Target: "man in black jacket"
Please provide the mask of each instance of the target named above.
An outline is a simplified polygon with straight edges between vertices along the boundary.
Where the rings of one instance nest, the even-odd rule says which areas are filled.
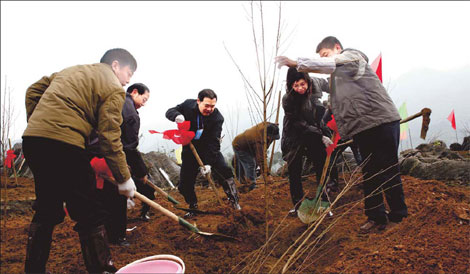
[[[121,139],[127,162],[130,167],[132,176],[135,181],[137,189],[143,195],[152,200],[155,199],[154,190],[144,182],[148,179],[148,170],[137,147],[139,143],[140,117],[137,110],[145,105],[150,96],[149,89],[147,86],[141,83],[136,83],[128,87],[125,101],[122,112],[123,120],[121,127]],[[145,222],[149,220],[148,212],[150,208],[147,204],[142,204],[141,217]]]
[[[178,123],[184,122],[186,120],[191,122],[190,126],[190,130],[196,133],[192,142],[198,153],[201,159],[206,166],[200,169],[203,175],[210,171],[211,165],[214,171],[214,175],[220,178],[222,183],[223,188],[230,202],[235,209],[240,210],[238,192],[233,177],[232,170],[227,165],[220,151],[220,138],[224,119],[221,113],[215,107],[217,100],[217,96],[213,90],[209,89],[205,89],[199,92],[197,99],[188,99],[175,107],[168,109],[166,116],[169,120]],[[198,173],[198,164],[189,146],[190,145],[183,146],[182,157],[182,164],[178,188],[180,192],[184,197],[190,208],[197,209],[197,198],[194,190],[195,180]],[[188,212],[184,217],[190,217],[194,216],[193,212]]]

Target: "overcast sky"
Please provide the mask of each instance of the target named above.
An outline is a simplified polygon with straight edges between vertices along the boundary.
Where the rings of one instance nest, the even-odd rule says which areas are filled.
[[[151,90],[151,96],[147,105],[139,111],[142,123],[141,131],[144,135],[140,147],[142,151],[174,148],[170,141],[162,140],[161,136],[147,134],[148,129],[162,130],[175,128],[174,124],[164,117],[165,111],[188,98],[195,98],[201,89],[211,88],[219,95],[218,107],[226,119],[225,128],[224,150],[229,150],[229,133],[239,133],[251,125],[244,85],[240,74],[224,48],[226,46],[242,70],[252,82],[257,76],[252,30],[248,16],[251,2],[220,1],[200,2],[127,2],[97,1],[71,2],[23,2],[1,1],[1,84],[2,94],[5,87],[5,75],[12,91],[17,117],[12,136],[13,140],[19,139],[26,126],[24,98],[27,87],[45,75],[49,75],[69,66],[98,62],[106,50],[117,47],[128,49],[137,58],[138,68],[130,82],[144,82]],[[358,2],[290,2],[281,2],[282,12],[282,54],[292,58],[314,56],[317,43],[327,35],[337,36],[345,47],[357,48],[369,56],[370,62],[382,52],[384,82],[385,86],[394,84],[394,80],[413,69],[428,68],[443,71],[459,69],[470,64],[470,36],[467,31],[470,24],[470,2],[427,2],[423,1],[375,2],[370,1]],[[273,37],[277,24],[279,2],[263,2],[266,37],[265,43],[271,49],[275,42]],[[280,70],[281,80],[285,78],[287,68]],[[272,65],[274,56],[269,55]],[[238,127],[235,121],[237,116],[239,120]]]

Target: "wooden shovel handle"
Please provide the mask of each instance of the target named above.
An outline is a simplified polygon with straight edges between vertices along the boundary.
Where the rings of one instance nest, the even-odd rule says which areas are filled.
[[[224,205],[218,193],[214,183],[209,173],[205,175],[207,180],[208,180],[216,195],[218,201],[221,206],[225,206]],[[196,159],[200,167],[204,167],[204,165],[197,152],[192,142],[189,143],[190,147],[190,148]]]

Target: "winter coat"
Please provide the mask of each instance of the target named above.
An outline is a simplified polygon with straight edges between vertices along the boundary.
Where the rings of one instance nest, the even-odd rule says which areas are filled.
[[[176,117],[181,114],[183,115],[186,121],[190,121],[190,130],[196,132],[198,128],[203,130],[201,137],[197,140],[193,139],[192,142],[199,155],[203,160],[205,164],[211,165],[217,158],[220,149],[221,135],[224,118],[217,108],[208,116],[204,116],[200,113],[196,99],[188,99],[175,107],[167,109],[166,116],[170,121],[174,121]],[[188,144],[182,148],[184,154],[188,153],[192,154]],[[199,118],[199,127],[198,124],[198,116]]]
[[[125,102],[122,111],[123,122],[121,126],[121,140],[123,145],[123,149],[126,155],[126,160],[132,171],[132,175],[138,178],[143,178],[148,172],[148,170],[137,147],[138,147],[139,141],[140,119],[139,114],[136,108],[133,100],[130,94],[126,92]]]
[[[368,64],[368,57],[363,53],[354,49],[346,49],[334,57],[336,65],[333,75],[335,79],[336,87],[331,90],[331,105],[338,128],[341,138],[350,138],[359,133],[382,124],[401,120],[396,107],[382,84],[376,74]],[[309,65],[309,58],[299,58],[297,69],[303,72],[313,71],[315,68]]]
[[[233,150],[248,152],[255,157],[258,166],[263,170],[263,153],[264,141],[263,143],[264,129],[266,124],[272,124],[268,122],[262,122],[246,130],[242,133],[238,135],[233,139],[232,144]],[[269,143],[265,144],[268,149],[274,139],[269,138]]]
[[[48,138],[64,142],[84,149],[86,141],[92,130],[96,128],[100,141],[100,149],[108,164],[117,182],[124,182],[130,178],[125,156],[121,142],[121,133],[120,126],[122,122],[121,113],[124,101],[125,93],[119,81],[108,64],[101,63],[96,64],[80,65],[67,68],[48,77],[44,77],[29,87],[26,92],[26,108],[28,125],[22,136],[31,136]]]
[[[305,94],[301,95],[297,93],[292,89],[288,90],[282,99],[282,106],[284,110],[283,129],[281,143],[281,148],[284,161],[290,162],[293,156],[303,148],[303,144],[309,140],[308,136],[311,134],[324,135],[330,135],[329,131],[321,122],[325,109],[313,94],[329,90],[328,83],[325,79],[317,78],[312,78],[309,85],[309,89]]]

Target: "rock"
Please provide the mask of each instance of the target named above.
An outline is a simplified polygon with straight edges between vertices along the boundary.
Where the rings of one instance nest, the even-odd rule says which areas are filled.
[[[173,185],[177,186],[179,179],[180,167],[176,163],[176,162],[169,157],[163,153],[153,151],[146,154],[142,153],[143,158],[146,165],[149,170],[150,175],[152,178],[153,183],[162,188],[166,188],[170,187],[166,180],[159,172],[158,168],[162,168],[168,175]]]
[[[452,143],[449,148],[450,148],[451,151],[462,151],[463,149],[462,150],[462,145],[458,143]]]
[[[470,151],[470,136],[467,136],[466,138],[465,136],[462,144],[462,150],[466,151]]]

